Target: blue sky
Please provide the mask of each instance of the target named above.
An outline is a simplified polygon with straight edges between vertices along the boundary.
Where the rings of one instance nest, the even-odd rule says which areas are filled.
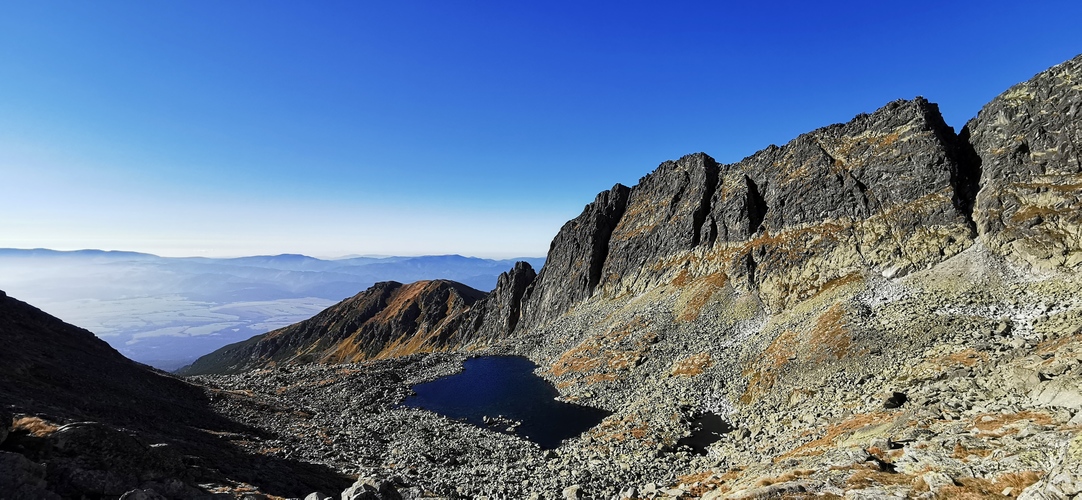
[[[171,256],[300,253],[312,255],[457,253],[489,257],[544,255],[555,232],[599,192],[618,182],[631,185],[663,161],[699,151],[732,163],[772,143],[782,144],[803,132],[874,110],[891,100],[922,95],[939,104],[949,123],[958,129],[996,94],[1046,68],[1082,53],[1082,1],[846,2],[288,2],[231,0],[175,2],[0,2],[0,247],[98,248],[142,251]]]

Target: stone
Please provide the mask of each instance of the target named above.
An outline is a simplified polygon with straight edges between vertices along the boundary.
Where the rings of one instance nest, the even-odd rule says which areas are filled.
[[[342,492],[341,496],[341,500],[402,500],[402,496],[398,493],[395,482],[391,480],[383,480],[372,477],[358,479],[350,488]]]
[[[64,425],[48,436],[53,448],[55,457],[52,461],[53,474],[63,480],[54,486],[60,494],[76,493],[118,496],[137,487],[143,482],[158,479],[164,479],[181,472],[183,465],[178,462],[159,459],[149,448],[133,436],[97,422],[82,422]]]
[[[582,487],[576,484],[566,487],[562,492],[562,498],[565,500],[580,500],[583,496]]]
[[[522,327],[527,329],[547,323],[558,317],[576,304],[592,296],[602,278],[602,269],[607,259],[611,235],[626,211],[630,188],[617,183],[613,188],[598,194],[594,201],[586,206],[580,215],[563,225],[550,244],[545,265],[527,291],[522,304],[521,321]]]
[[[893,409],[901,407],[908,399],[907,394],[900,392],[894,392],[886,398],[882,406],[887,409]]]
[[[0,490],[6,500],[60,500],[60,496],[49,490],[45,477],[46,471],[44,466],[35,463],[20,454],[3,451],[0,451]]]
[[[1075,376],[1061,376],[1040,384],[1029,394],[1035,404],[1068,408],[1074,410],[1082,410],[1082,376]]]
[[[947,486],[954,486],[955,484],[954,480],[948,475],[942,472],[932,471],[933,472],[928,472],[921,475],[921,479],[925,482],[933,493],[938,493],[943,488]]]
[[[2,444],[7,437],[11,428],[13,421],[13,416],[10,411],[4,408],[0,408],[0,444]]]
[[[168,500],[153,489],[134,489],[123,494],[120,498],[120,500]]]

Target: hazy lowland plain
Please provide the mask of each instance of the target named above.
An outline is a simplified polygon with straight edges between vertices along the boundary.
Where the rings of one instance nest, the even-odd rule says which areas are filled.
[[[300,255],[257,256],[234,258],[171,258],[135,252],[71,251],[0,249],[0,285],[10,294],[24,298],[61,319],[90,330],[127,357],[166,370],[175,370],[216,348],[301,321],[379,281],[412,282],[420,279],[443,278],[458,281],[485,292],[495,286],[497,277],[517,260],[491,260],[454,255],[410,257],[360,257],[326,260]],[[525,259],[540,267],[544,259]]]

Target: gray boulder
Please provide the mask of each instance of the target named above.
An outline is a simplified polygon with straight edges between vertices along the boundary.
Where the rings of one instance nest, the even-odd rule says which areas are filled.
[[[45,477],[46,472],[44,466],[35,463],[20,454],[0,451],[0,492],[6,500],[51,500],[60,498],[57,494],[49,490]]]
[[[183,465],[179,457],[162,450],[153,450],[133,436],[96,422],[82,422],[65,425],[49,436],[53,451],[50,461],[49,481],[60,494],[69,495],[121,496],[150,482],[171,478],[183,472]]]
[[[13,422],[13,417],[10,411],[0,408],[0,444],[3,443],[10,431],[11,425]]]
[[[341,496],[341,500],[402,500],[402,496],[398,493],[396,483],[392,480],[381,479],[369,477],[370,478],[360,478],[349,488],[342,492]]]

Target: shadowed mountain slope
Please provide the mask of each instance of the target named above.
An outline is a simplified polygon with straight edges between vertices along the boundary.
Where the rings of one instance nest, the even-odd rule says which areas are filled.
[[[0,413],[0,420],[16,415],[21,423],[8,435],[10,421],[0,423],[6,438],[0,437],[0,498],[116,498],[135,488],[152,488],[170,498],[203,498],[210,494],[202,485],[218,485],[228,490],[243,481],[279,495],[296,496],[320,488],[342,488],[344,478],[324,467],[243,452],[229,441],[262,439],[264,433],[215,413],[210,407],[210,397],[231,398],[228,394],[214,393],[125,358],[88,331],[66,323],[34,307],[0,292]],[[36,472],[40,479],[27,480]]]

